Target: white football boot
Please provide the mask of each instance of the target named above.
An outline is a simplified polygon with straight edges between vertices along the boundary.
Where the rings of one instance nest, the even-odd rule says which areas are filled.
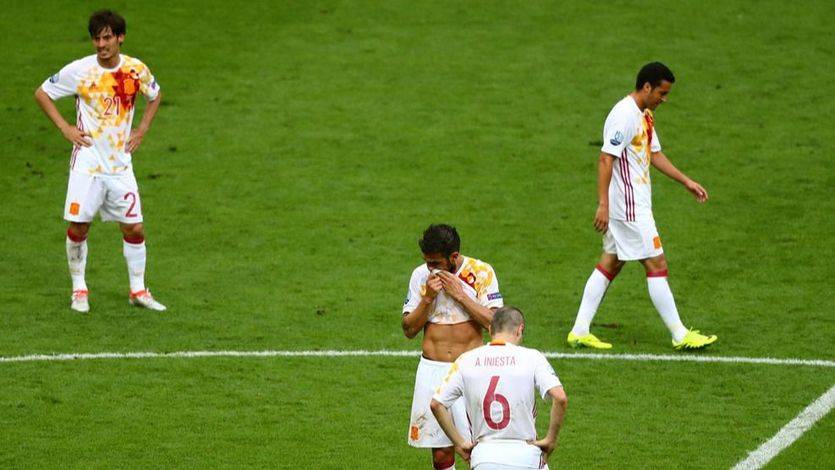
[[[129,298],[129,303],[132,305],[137,306],[156,311],[166,311],[166,306],[156,301],[152,296],[148,289],[137,292],[131,292]]]
[[[78,312],[83,313],[88,313],[89,311],[88,290],[76,290],[72,292],[71,303],[71,309]]]

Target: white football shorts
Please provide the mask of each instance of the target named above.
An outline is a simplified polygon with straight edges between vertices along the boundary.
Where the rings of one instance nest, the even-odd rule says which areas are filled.
[[[607,232],[603,236],[603,248],[604,252],[617,255],[618,259],[622,261],[639,260],[656,257],[664,253],[653,218],[631,222],[627,221],[610,219]]]
[[[94,217],[98,212],[102,221],[116,221],[129,224],[138,223],[143,221],[140,197],[136,180],[132,171],[127,171],[118,175],[91,175],[81,172],[70,171],[64,214],[64,219],[71,222],[87,223],[92,221]]]
[[[473,470],[548,470],[548,466],[544,461],[541,449],[524,441],[518,440],[486,440],[478,443],[472,451],[470,464]]]
[[[441,448],[453,446],[451,441],[445,434],[435,418],[430,408],[431,400],[452,366],[453,362],[442,362],[429,360],[421,356],[417,370],[415,384],[408,437],[409,446],[420,448]],[[454,423],[460,434],[466,439],[471,439],[471,432],[465,409],[464,399],[460,398],[455,401],[450,409]]]

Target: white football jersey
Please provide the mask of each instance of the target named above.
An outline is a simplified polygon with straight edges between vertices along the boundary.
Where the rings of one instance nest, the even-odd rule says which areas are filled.
[[[651,184],[650,177],[651,152],[661,151],[661,145],[654,127],[653,114],[648,108],[642,113],[633,98],[627,95],[613,107],[605,121],[602,151],[615,157],[612,177],[609,188],[609,217],[616,220],[633,221],[652,218]]]
[[[535,390],[544,398],[549,389],[562,385],[554,370],[543,354],[536,350],[502,342],[492,342],[487,345],[464,353],[455,361],[452,368],[433,398],[448,407],[457,399],[463,395],[474,442],[499,439],[506,440],[536,440],[535,418],[536,414]]]
[[[503,302],[495,272],[490,265],[477,259],[464,256],[462,264],[455,274],[459,279],[466,294],[480,304],[488,308],[498,308],[503,306]],[[449,324],[455,324],[470,321],[470,316],[459,303],[441,291],[436,297],[430,308],[428,321],[432,323]],[[426,283],[430,275],[430,271],[426,264],[422,264],[413,271],[403,309],[404,314],[414,311],[419,305],[422,297],[426,291]]]
[[[77,128],[90,134],[93,146],[89,147],[74,146],[70,161],[70,170],[95,175],[106,175],[119,174],[131,169],[131,156],[125,149],[130,135],[137,94],[141,93],[149,101],[156,99],[159,93],[159,87],[148,68],[140,60],[121,54],[119,64],[110,70],[99,65],[95,54],[70,63],[44,82],[41,87],[52,100],[72,95],[76,96]]]

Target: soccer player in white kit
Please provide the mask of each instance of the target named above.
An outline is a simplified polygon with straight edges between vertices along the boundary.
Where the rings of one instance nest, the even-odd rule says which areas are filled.
[[[417,369],[407,441],[413,447],[432,449],[433,467],[439,470],[454,469],[455,455],[451,442],[439,426],[429,407],[432,396],[461,353],[483,345],[483,331],[489,326],[494,310],[502,306],[503,302],[495,272],[489,264],[460,254],[460,238],[455,228],[445,224],[429,225],[424,232],[419,244],[425,263],[415,268],[411,276],[406,299],[402,312],[402,329],[407,338],[413,338],[423,330],[422,355]],[[462,402],[453,405],[454,420],[461,433],[469,435],[469,426]]]
[[[536,350],[520,346],[525,328],[523,313],[514,307],[506,306],[495,311],[490,329],[492,339],[489,344],[464,353],[458,358],[431,402],[431,408],[442,428],[453,442],[456,450],[476,470],[548,469],[547,459],[554,450],[567,406],[567,398],[559,379],[543,354]],[[537,441],[535,425],[536,411],[535,391],[543,398],[552,399],[549,427],[545,437]],[[452,423],[449,408],[460,396],[464,399],[467,415],[472,423],[472,440],[462,435]]]
[[[596,230],[603,233],[603,253],[596,268],[587,281],[575,323],[567,339],[570,346],[609,349],[612,344],[601,341],[589,331],[592,320],[610,283],[619,272],[626,261],[637,260],[645,267],[649,294],[654,305],[671,334],[673,347],[678,350],[704,348],[717,340],[715,335],[705,336],[694,330],[689,330],[682,324],[667,280],[668,268],[661,241],[656,228],[651,206],[650,165],[672,179],[682,184],[701,203],[707,201],[708,195],[706,190],[675,167],[662,151],[655,125],[653,111],[666,100],[675,79],[669,68],[657,61],[644,66],[638,74],[634,91],[617,103],[610,112],[605,122],[602,147],[598,165],[598,193],[599,203],[594,220]]]
[[[144,284],[146,257],[142,209],[137,183],[132,168],[132,154],[140,145],[153,120],[161,101],[160,89],[149,69],[139,60],[120,53],[120,47],[125,38],[126,28],[125,20],[111,10],[96,11],[90,18],[88,28],[96,53],[70,63],[44,82],[35,92],[35,100],[73,147],[70,162],[69,181],[63,217],[69,222],[66,243],[66,248],[73,289],[71,309],[81,312],[89,312],[88,290],[85,279],[87,252],[87,236],[90,224],[97,212],[103,221],[118,221],[123,235],[123,252],[128,268],[130,286],[129,303],[161,312],[167,308],[155,300]],[[61,115],[52,101],[74,95],[76,102],[76,126],[71,126]],[[140,93],[148,101],[140,125],[135,129],[131,128],[137,97]]]

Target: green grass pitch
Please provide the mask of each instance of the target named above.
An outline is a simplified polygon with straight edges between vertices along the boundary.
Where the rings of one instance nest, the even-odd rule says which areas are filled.
[[[833,275],[833,144],[835,5],[827,1],[699,2],[342,2],[113,2],[129,23],[123,52],[146,61],[164,90],[163,107],[134,160],[146,221],[149,287],[170,310],[162,315],[130,308],[120,237],[114,224],[93,224],[87,272],[92,311],[87,317],[71,314],[62,218],[70,148],[32,100],[35,87],[69,61],[92,53],[85,23],[97,2],[6,2],[0,19],[3,79],[0,83],[0,356],[75,352],[217,350],[418,349],[399,329],[400,310],[411,270],[420,262],[416,239],[428,222],[453,222],[462,234],[464,253],[484,259],[495,267],[506,301],[524,309],[529,323],[526,345],[549,351],[567,351],[564,340],[601,243],[592,226],[596,165],[604,116],[628,90],[640,65],[654,59],[667,63],[678,76],[669,101],[655,113],[659,134],[672,161],[707,188],[712,199],[702,207],[674,183],[654,172],[654,212],[670,264],[671,282],[684,322],[721,338],[705,355],[835,359]],[[429,455],[405,444],[416,358],[203,358],[0,364],[0,467],[126,467],[429,468]],[[560,447],[552,458],[556,468],[730,468],[835,383],[834,369],[794,366],[553,360],[570,400]],[[596,319],[600,336],[615,343],[616,353],[670,354],[668,333],[652,307],[639,266],[630,264],[613,284]],[[819,468],[834,463],[835,418],[830,414],[770,464],[770,468]],[[58,107],[72,118],[72,99]]]

